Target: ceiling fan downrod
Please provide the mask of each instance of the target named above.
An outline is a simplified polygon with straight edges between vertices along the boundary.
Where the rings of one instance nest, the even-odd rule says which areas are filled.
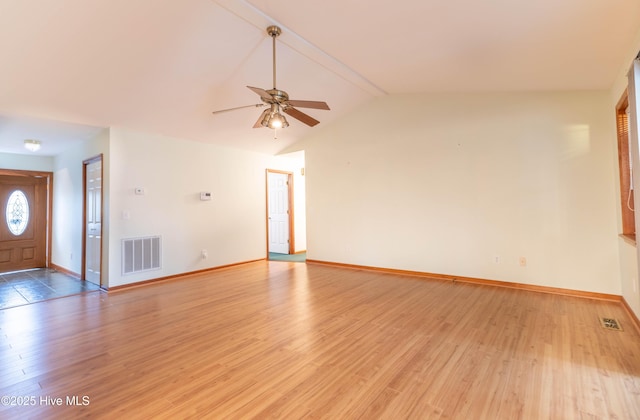
[[[254,125],[254,128],[266,127],[274,129],[279,129],[287,127],[289,125],[283,113],[294,118],[310,127],[317,125],[319,121],[296,108],[306,108],[326,110],[330,109],[326,102],[319,101],[297,100],[290,100],[288,94],[284,91],[278,90],[276,86],[276,39],[281,33],[281,29],[277,26],[274,25],[267,27],[267,34],[272,38],[273,58],[273,88],[269,90],[251,86],[246,87],[258,95],[263,103],[252,105],[236,107],[212,112],[215,114],[243,108],[269,106],[269,108],[264,110]]]
[[[267,28],[267,32],[272,38],[273,63],[273,89],[276,90],[276,38],[281,34],[281,30],[278,26],[272,25]]]

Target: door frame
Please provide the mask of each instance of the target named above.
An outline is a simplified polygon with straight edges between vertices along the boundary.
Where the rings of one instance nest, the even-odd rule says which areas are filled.
[[[0,175],[17,176],[28,177],[26,176],[46,178],[47,192],[46,226],[45,231],[46,231],[45,260],[45,267],[47,268],[51,267],[51,257],[52,235],[52,224],[53,180],[53,172],[25,170],[0,169]]]
[[[82,188],[83,194],[82,204],[83,208],[82,213],[82,246],[81,269],[81,280],[86,281],[86,252],[87,216],[87,211],[86,207],[87,203],[87,196],[86,192],[87,184],[87,166],[98,161],[102,161],[101,170],[101,182],[102,184],[100,206],[101,220],[104,221],[104,193],[103,189],[104,185],[104,166],[103,153],[100,154],[87,159],[83,160],[82,178],[83,178]],[[103,269],[102,265],[103,261],[103,227],[104,223],[101,223],[100,240],[100,273],[99,286],[104,289],[106,287],[103,283]]]
[[[287,176],[288,206],[289,211],[288,212],[289,236],[288,241],[289,245],[288,254],[290,255],[295,253],[294,215],[293,184],[293,172],[271,169],[266,169],[265,175],[266,195],[266,208],[265,206],[266,214],[265,218],[266,228],[266,259],[269,260],[269,177],[268,173],[286,174]]]

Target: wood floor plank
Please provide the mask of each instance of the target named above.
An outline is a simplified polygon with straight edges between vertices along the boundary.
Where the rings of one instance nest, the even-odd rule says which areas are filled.
[[[263,261],[118,292],[79,295],[0,311],[0,396],[37,396],[38,405],[27,406],[0,405],[0,418],[331,418],[640,418],[640,336],[622,306],[616,303],[496,287],[316,265]],[[40,397],[88,396],[90,405],[40,404]],[[604,330],[598,319],[603,316],[619,319],[625,331]]]

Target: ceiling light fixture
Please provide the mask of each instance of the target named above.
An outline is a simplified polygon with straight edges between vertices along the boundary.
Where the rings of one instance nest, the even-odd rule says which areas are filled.
[[[26,139],[25,141],[24,139],[24,147],[28,150],[32,152],[34,152],[38,151],[41,147],[41,141],[37,140],[30,139]]]
[[[278,129],[285,128],[289,126],[289,124],[284,116],[280,111],[280,106],[276,103],[271,104],[271,108],[270,112],[266,113],[261,121],[261,125],[273,129]]]

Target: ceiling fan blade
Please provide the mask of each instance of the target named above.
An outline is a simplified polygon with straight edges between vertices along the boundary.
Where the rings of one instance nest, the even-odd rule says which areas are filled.
[[[246,87],[248,88],[260,96],[263,100],[268,101],[266,102],[272,101],[272,97],[265,89],[249,86]]]
[[[285,113],[298,120],[312,127],[318,124],[319,121],[304,113],[292,107],[288,107],[284,109]]]
[[[289,100],[288,103],[292,106],[306,108],[318,109],[327,110],[331,110],[326,102],[317,101],[295,100]]]
[[[253,128],[259,128],[263,127],[261,123],[264,118],[270,111],[270,109],[265,109],[261,114],[260,116],[254,125]]]
[[[263,104],[257,104],[253,105],[250,105],[242,106],[231,108],[221,110],[213,111],[212,114],[216,114],[223,113],[240,109],[252,107],[261,107],[265,105]]]

